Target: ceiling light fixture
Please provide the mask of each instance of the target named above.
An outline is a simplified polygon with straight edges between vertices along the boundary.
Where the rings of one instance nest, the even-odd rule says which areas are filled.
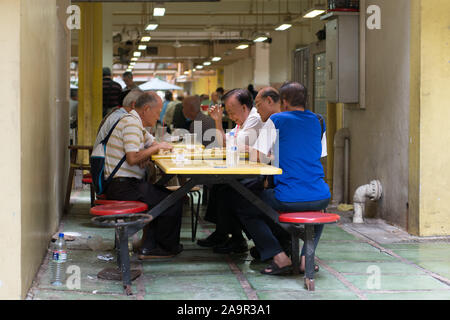
[[[165,14],[165,8],[163,3],[156,3],[154,8],[153,11],[153,16],[164,16]]]
[[[133,54],[134,57],[139,57],[143,54],[141,52],[137,51],[136,50]]]
[[[322,9],[313,8],[309,10],[308,11],[303,17],[306,18],[314,18],[324,13],[326,11]]]
[[[220,61],[222,58],[220,57],[213,57],[212,60],[214,62]]]
[[[137,57],[133,57],[132,59],[131,57],[131,61],[138,61],[138,58]]]
[[[268,39],[268,37],[264,35],[259,35],[261,36],[257,36],[253,41],[254,42],[262,42]]]
[[[241,50],[248,48],[249,45],[247,44],[243,44],[238,46],[235,48]]]
[[[198,65],[194,68],[198,69],[202,69],[204,67],[202,65]]]
[[[139,45],[138,48],[140,50],[146,50],[147,46],[145,45]]]
[[[207,61],[206,61],[202,64],[206,66],[212,65],[211,64],[211,62]]]
[[[149,31],[150,30],[154,30],[158,27],[158,23],[154,20],[151,20],[147,26],[145,30]]]
[[[149,42],[151,39],[151,37],[149,36],[145,36],[141,38],[141,42]]]
[[[276,28],[274,29],[277,31],[283,31],[288,29],[292,27],[292,24],[285,23],[280,25]]]

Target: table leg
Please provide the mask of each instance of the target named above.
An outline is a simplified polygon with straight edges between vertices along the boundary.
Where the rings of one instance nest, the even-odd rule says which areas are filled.
[[[128,239],[127,235],[126,228],[120,226],[118,229],[119,236],[119,240],[120,252],[118,259],[120,255],[120,267],[122,274],[122,279],[124,290],[127,295],[132,295],[131,286],[130,267],[130,263],[128,245]]]
[[[298,275],[300,271],[299,249],[299,239],[297,235],[293,233],[292,232],[291,239],[292,243],[291,246],[292,250],[291,254],[291,258],[293,270],[293,274],[296,275]]]

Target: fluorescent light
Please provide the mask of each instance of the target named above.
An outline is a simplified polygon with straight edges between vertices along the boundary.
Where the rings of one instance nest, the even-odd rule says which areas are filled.
[[[214,62],[220,61],[222,58],[220,57],[213,57],[212,60]]]
[[[146,28],[145,30],[155,30],[158,26],[158,24],[154,22],[150,23],[149,23]]]
[[[212,65],[211,64],[211,62],[207,61],[206,61],[202,64],[206,66]]]
[[[164,16],[165,14],[165,8],[163,7],[155,7],[153,11],[153,16]]]
[[[151,37],[149,36],[145,36],[141,38],[141,42],[147,42],[151,40]]]
[[[197,64],[196,69],[201,69],[204,67],[202,65],[198,65]]]
[[[196,70],[196,68],[193,68],[192,71],[195,72]]]
[[[138,58],[137,57],[133,57],[132,59],[131,57],[131,61],[138,61]]]
[[[249,46],[247,44],[244,44],[237,46],[236,49],[243,50],[241,49],[245,49]]]
[[[146,50],[147,46],[145,45],[139,45],[138,48],[140,50]]]
[[[142,53],[138,51],[135,51],[133,54],[134,57],[140,57]]]
[[[252,41],[257,42],[262,42],[268,39],[268,37],[266,36],[259,36]]]
[[[133,66],[137,63],[135,62],[129,62],[131,63],[128,65]]]
[[[319,15],[320,15],[325,12],[325,10],[319,9],[313,9],[309,11],[307,11],[309,12],[302,17],[307,18],[313,18]]]
[[[275,29],[277,31],[283,31],[288,29],[293,26],[291,25],[293,24],[282,24]]]

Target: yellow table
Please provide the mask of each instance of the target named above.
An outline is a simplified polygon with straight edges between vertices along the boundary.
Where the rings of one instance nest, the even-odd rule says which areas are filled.
[[[184,155],[185,159],[193,160],[214,159],[218,160],[222,159],[222,160],[226,159],[226,152],[221,148],[219,149],[210,149],[200,150],[196,149],[193,153],[187,150]],[[163,159],[176,159],[177,155],[175,152],[164,154],[156,154],[152,156],[152,160]],[[240,159],[244,160],[249,158],[248,152],[240,152]]]
[[[196,185],[227,184],[272,219],[275,223],[279,224],[278,219],[278,213],[244,185],[240,182],[244,179],[253,179],[259,176],[274,175],[278,175],[282,174],[282,170],[276,167],[255,162],[243,161],[236,168],[227,167],[225,160],[192,160],[181,163],[176,162],[171,159],[156,159],[155,164],[161,169],[164,174],[156,184],[161,185],[165,185],[170,179],[176,175],[184,177],[187,182],[159,203],[148,212],[154,219],[168,208],[181,199]],[[280,224],[282,228],[288,231],[291,227]]]
[[[235,167],[226,167],[226,161],[222,160],[193,160],[182,162],[183,163],[177,162],[172,159],[158,159],[154,161],[159,168],[166,174],[193,175],[249,175],[278,175],[282,174],[282,170],[276,167],[260,163],[241,160],[239,166]]]

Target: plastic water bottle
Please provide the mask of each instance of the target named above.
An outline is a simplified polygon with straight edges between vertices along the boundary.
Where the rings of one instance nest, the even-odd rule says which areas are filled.
[[[229,167],[237,167],[239,164],[239,153],[237,144],[237,140],[234,132],[230,132],[229,136],[227,137],[226,154],[226,166]]]
[[[63,233],[60,233],[58,239],[53,245],[52,249],[51,270],[51,284],[55,286],[62,286],[65,281],[65,266],[67,259],[67,249]]]

